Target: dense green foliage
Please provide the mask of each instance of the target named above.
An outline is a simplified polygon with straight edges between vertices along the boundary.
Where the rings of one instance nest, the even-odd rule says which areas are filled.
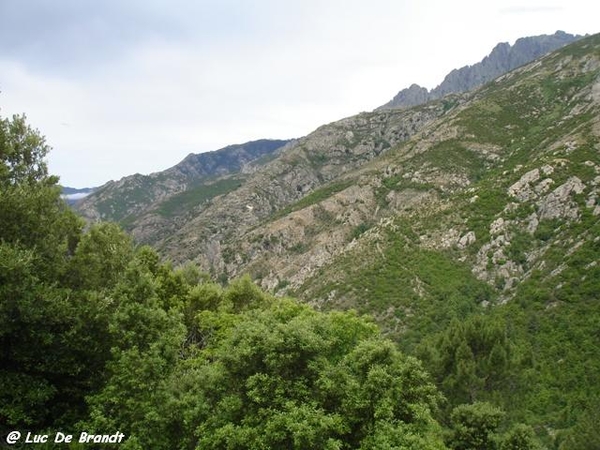
[[[402,349],[411,352],[425,336],[444,330],[453,318],[462,319],[477,309],[478,304],[491,298],[491,290],[488,285],[476,279],[466,265],[458,264],[449,257],[438,252],[420,249],[415,244],[419,238],[405,221],[396,221],[397,230],[393,232],[388,232],[383,235],[382,255],[371,262],[365,257],[366,267],[356,263],[355,255],[351,255],[338,261],[336,266],[343,273],[349,275],[339,282],[325,284],[315,295],[321,295],[334,290],[341,296],[354,297],[361,300],[350,306],[365,314],[379,314],[385,311],[393,311],[392,321],[400,322],[403,326],[400,333],[390,332],[390,336],[399,338]]]
[[[423,358],[446,392],[451,404],[474,402],[486,398],[486,394],[492,393],[511,383],[511,374],[509,369],[516,363],[512,354],[512,345],[507,339],[506,328],[503,322],[495,318],[473,315],[463,321],[454,320],[443,333],[436,335],[433,342],[425,340],[423,347]]]
[[[79,405],[71,403],[72,399],[82,400],[84,393],[94,382],[94,373],[97,368],[86,348],[86,322],[101,306],[98,297],[87,298],[86,292],[71,293],[66,280],[74,250],[80,234],[81,224],[60,198],[56,177],[49,176],[43,159],[48,150],[43,137],[26,125],[24,117],[16,116],[11,120],[0,120],[0,384],[0,417],[8,423],[42,426],[75,414]]]

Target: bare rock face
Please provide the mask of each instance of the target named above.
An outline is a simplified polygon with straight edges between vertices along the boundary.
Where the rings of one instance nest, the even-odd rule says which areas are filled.
[[[578,213],[578,207],[572,200],[571,196],[574,194],[581,194],[587,186],[576,176],[569,178],[566,182],[547,194],[554,182],[552,178],[547,178],[540,180],[541,174],[552,174],[554,170],[552,166],[546,165],[539,169],[537,168],[527,172],[515,183],[509,187],[507,191],[509,195],[517,200],[521,203],[536,200],[539,207],[539,220],[555,219],[559,218],[570,219],[576,218]],[[529,221],[528,229],[536,230],[538,217]],[[490,233],[495,235],[494,229],[490,229]],[[495,227],[496,223],[495,221],[491,228]]]
[[[508,188],[508,194],[514,197],[520,201],[526,201],[531,199],[535,197],[535,194],[532,188],[532,184],[539,180],[540,176],[539,169],[536,168],[530,171],[525,174],[515,183]]]
[[[462,249],[463,249],[476,242],[476,236],[474,232],[473,231],[469,231],[458,240],[457,246]]]
[[[544,198],[540,205],[540,220],[546,219],[567,218],[573,219],[577,217],[578,213],[578,207],[571,199],[572,194],[581,194],[585,188],[585,184],[577,177],[571,177],[563,184],[557,188]]]
[[[425,88],[420,86],[417,84],[412,84],[409,88],[401,90],[388,104],[381,107],[378,109],[388,109],[387,106],[391,104],[394,105],[402,105],[394,107],[409,107],[419,105],[426,103],[431,100],[429,91]]]
[[[598,79],[594,85],[593,85],[591,93],[592,100],[597,103],[600,103],[600,78],[599,81]]]
[[[542,35],[518,39],[513,46],[506,43],[499,43],[488,56],[476,64],[453,70],[448,74],[440,85],[430,91],[415,84],[406,89],[401,90],[391,101],[377,109],[407,108],[441,98],[447,94],[465,92],[480,86],[514,69],[530,62],[546,54],[583,37],[569,34],[559,30],[554,35]]]
[[[527,223],[526,230],[530,235],[533,235],[537,229],[539,224],[539,220],[537,215],[536,213],[532,213],[527,219]]]
[[[505,231],[507,223],[502,217],[500,217],[494,221],[490,226],[490,230],[489,231],[491,236],[494,236],[499,234],[504,231]]]

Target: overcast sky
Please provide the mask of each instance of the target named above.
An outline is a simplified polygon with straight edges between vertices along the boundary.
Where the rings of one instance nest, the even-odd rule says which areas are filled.
[[[380,106],[413,82],[433,89],[451,69],[480,61],[499,41],[512,43],[520,37],[563,31],[580,34],[599,32],[600,2],[589,0],[550,1],[506,0],[416,0],[41,0],[0,0],[0,115],[5,118],[15,113],[26,113],[29,123],[42,132],[53,149],[49,157],[50,170],[61,177],[61,184],[77,187],[94,186],[135,173],[147,173],[167,169],[188,155],[261,138],[291,138],[306,135],[320,125]]]

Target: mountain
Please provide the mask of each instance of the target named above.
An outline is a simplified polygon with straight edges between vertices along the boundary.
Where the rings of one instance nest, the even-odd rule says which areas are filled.
[[[412,84],[409,88],[403,89],[389,102],[377,109],[379,110],[397,108],[404,108],[418,105],[441,98],[448,94],[465,92],[480,86],[514,69],[530,62],[542,56],[563,46],[582,38],[582,36],[569,34],[558,30],[554,35],[543,35],[521,38],[512,46],[505,42],[497,44],[489,55],[476,64],[451,71],[444,79],[440,85],[430,91],[416,84]]]
[[[452,405],[486,400],[503,407],[510,417],[530,424],[550,448],[570,448],[566,436],[588,423],[595,423],[599,406],[600,364],[598,331],[600,276],[600,34],[582,39],[505,74],[475,91],[448,95],[423,105],[364,113],[328,124],[231,173],[226,171],[189,187],[168,175],[183,172],[175,169],[148,177],[135,176],[107,186],[108,198],[99,190],[82,202],[89,217],[99,216],[122,222],[141,243],[151,243],[176,264],[193,261],[223,283],[246,272],[263,287],[280,295],[293,295],[322,310],[351,309],[370,315],[405,352],[420,357]],[[130,192],[147,193],[140,203]]]
[[[91,221],[102,220],[118,222],[132,221],[135,216],[143,214],[155,207],[158,203],[166,203],[166,210],[172,208],[182,214],[195,203],[192,192],[208,189],[211,193],[198,201],[206,201],[211,196],[219,195],[236,188],[237,179],[244,179],[246,173],[267,161],[291,141],[287,140],[272,140],[264,139],[239,145],[231,145],[219,150],[198,154],[190,154],[179,163],[167,170],[147,175],[136,174],[117,181],[111,181],[96,189],[92,195],[78,204],[77,209],[84,217]],[[218,180],[226,175],[231,181],[223,183]]]
[[[200,258],[202,267],[216,274],[232,270],[218,248],[222,242],[258,224],[265,219],[347,172],[384,153],[396,143],[406,139],[445,111],[442,104],[407,112],[397,111],[384,114],[364,114],[321,127],[309,136],[291,142],[273,141],[274,153],[238,166],[233,170],[206,170],[206,158],[215,158],[210,154],[202,154],[187,158],[175,167],[149,176],[136,175],[105,185],[76,206],[78,211],[89,220],[107,220],[121,223],[140,243],[153,244],[176,262]],[[252,143],[221,150],[214,153],[225,152],[235,160],[240,155],[233,155],[232,150],[258,144]],[[200,177],[196,177],[196,171],[203,172]]]
[[[249,271],[266,286],[301,298],[322,310],[353,309],[373,316],[402,349],[425,360],[451,404],[485,400],[502,405],[510,416],[528,421],[551,448],[585,448],[564,443],[566,429],[597,422],[600,403],[597,388],[600,384],[600,338],[598,334],[600,267],[600,34],[577,42],[507,74],[480,89],[460,98],[460,102],[445,98],[432,104],[446,104],[448,110],[410,139],[396,145],[385,154],[344,177],[347,188],[292,206],[289,214],[265,223],[224,248],[236,249],[232,259],[243,263],[238,271]],[[478,321],[499,325],[503,339],[490,340],[474,338],[483,327]],[[481,368],[494,366],[495,376]]]
[[[84,198],[94,191],[97,188],[82,188],[62,187],[62,193],[61,197],[68,203],[72,205],[76,202]]]
[[[92,192],[95,188],[76,188],[63,186],[62,189],[62,195],[67,195],[82,194],[88,194]]]

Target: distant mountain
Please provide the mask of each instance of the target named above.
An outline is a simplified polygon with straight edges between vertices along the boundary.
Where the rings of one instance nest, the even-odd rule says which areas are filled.
[[[66,200],[68,204],[73,204],[78,201],[84,198],[90,194],[96,189],[95,187],[89,188],[82,188],[62,187],[62,198]]]
[[[380,110],[409,107],[423,104],[429,101],[441,98],[448,94],[465,92],[491,81],[499,76],[536,59],[563,46],[582,38],[580,35],[572,35],[558,30],[554,35],[542,35],[522,38],[517,40],[513,46],[505,42],[497,44],[489,55],[484,58],[481,62],[451,71],[440,85],[430,91],[416,84],[412,84],[409,88],[403,89],[389,102],[376,109]]]
[[[116,181],[111,181],[100,187],[78,204],[76,209],[89,220],[102,220],[132,223],[136,218],[156,209],[160,204],[167,210],[173,210],[183,214],[191,211],[196,204],[236,188],[239,179],[244,178],[246,173],[254,171],[256,167],[270,160],[283,147],[291,141],[262,139],[237,145],[231,145],[219,150],[197,154],[190,154],[176,165],[166,170],[148,175],[135,174]],[[219,179],[224,176],[231,177],[227,183],[221,183]]]

